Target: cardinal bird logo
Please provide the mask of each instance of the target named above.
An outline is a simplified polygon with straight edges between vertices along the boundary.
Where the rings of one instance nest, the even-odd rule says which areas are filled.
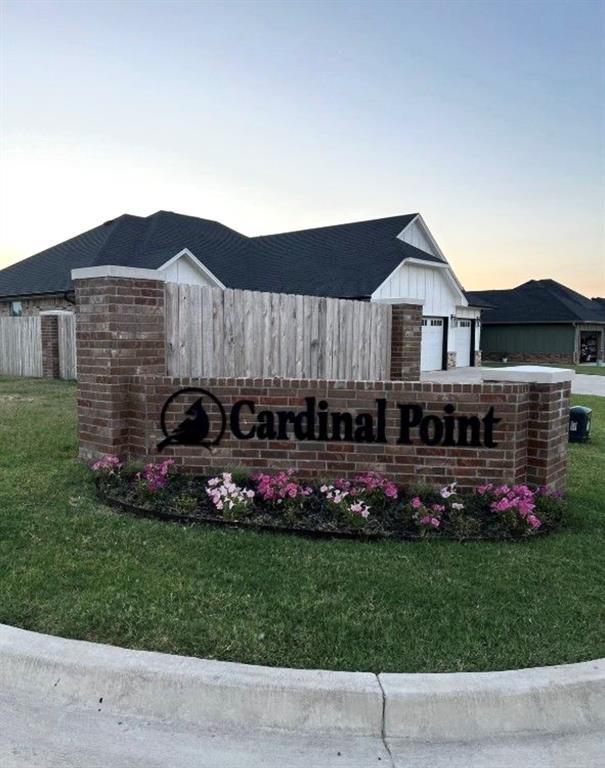
[[[158,443],[157,448],[159,453],[167,446],[172,444],[185,445],[201,445],[209,450],[220,442],[226,428],[226,418],[224,408],[215,396],[203,389],[188,387],[176,392],[168,398],[162,409],[160,420],[161,428],[165,438]],[[171,413],[179,404],[179,399],[188,405],[183,414],[188,417],[181,421],[173,430],[169,431],[166,422],[169,409]],[[220,418],[220,426],[214,439],[208,439],[210,432],[211,423],[204,405],[204,400],[214,405],[218,410]],[[195,398],[191,404],[191,397]]]

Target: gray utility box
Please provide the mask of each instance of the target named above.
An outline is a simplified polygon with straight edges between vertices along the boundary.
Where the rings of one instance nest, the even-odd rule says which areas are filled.
[[[570,410],[569,435],[569,442],[584,442],[588,441],[590,437],[592,413],[592,409],[584,406],[573,406]]]

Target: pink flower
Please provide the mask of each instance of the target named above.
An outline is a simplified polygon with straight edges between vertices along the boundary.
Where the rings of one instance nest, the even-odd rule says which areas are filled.
[[[491,503],[490,507],[492,511],[497,512],[504,512],[510,509],[512,505],[510,501],[505,498],[501,499]]]
[[[526,518],[535,508],[535,504],[525,499],[520,499],[517,506],[518,511],[520,516]]]
[[[438,514],[443,513],[445,510],[445,506],[438,504],[433,504],[431,508],[433,512],[437,513]]]
[[[113,474],[119,471],[123,465],[119,458],[114,455],[105,455],[91,465],[91,469],[96,472],[102,472],[110,474]]]
[[[534,529],[538,529],[541,525],[541,522],[535,515],[531,514],[527,516],[526,520],[530,527]]]
[[[416,510],[422,508],[423,504],[419,497],[417,496],[413,498],[412,499],[410,503],[411,507]]]
[[[493,489],[493,484],[490,483],[477,486],[475,490],[477,494],[482,496],[489,492]]]
[[[367,505],[362,502],[356,502],[350,505],[350,510],[354,513],[365,519],[369,518],[369,509],[370,509]]]

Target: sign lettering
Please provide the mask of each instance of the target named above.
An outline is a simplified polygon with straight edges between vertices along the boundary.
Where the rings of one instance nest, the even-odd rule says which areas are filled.
[[[164,437],[157,446],[160,452],[168,445],[199,445],[209,449],[219,444],[227,430],[238,440],[310,441],[388,444],[387,433],[388,402],[383,398],[376,399],[372,411],[354,412],[330,409],[328,400],[306,397],[304,409],[296,410],[273,410],[262,407],[250,398],[237,400],[232,404],[228,418],[224,407],[214,394],[199,388],[187,387],[172,394],[163,406],[160,421]],[[418,442],[430,446],[495,448],[498,444],[494,439],[494,427],[502,420],[495,417],[493,405],[483,416],[458,414],[454,404],[445,404],[442,415],[433,413],[425,414],[422,406],[414,403],[397,403],[395,407],[398,429],[396,444],[409,445]]]

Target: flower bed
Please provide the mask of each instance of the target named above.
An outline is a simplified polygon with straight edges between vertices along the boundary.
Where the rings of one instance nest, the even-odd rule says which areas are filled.
[[[313,535],[368,538],[445,538],[461,540],[492,539],[522,539],[549,532],[557,527],[563,518],[564,502],[560,495],[543,488],[531,488],[526,485],[480,485],[471,491],[459,492],[455,483],[436,490],[428,487],[403,488],[377,473],[367,472],[349,480],[343,479],[322,483],[307,483],[297,479],[291,471],[247,475],[240,472],[226,472],[214,477],[190,477],[175,473],[172,459],[140,469],[124,467],[117,457],[107,456],[93,464],[99,495],[110,504],[137,514],[182,522],[201,522],[295,532]]]

